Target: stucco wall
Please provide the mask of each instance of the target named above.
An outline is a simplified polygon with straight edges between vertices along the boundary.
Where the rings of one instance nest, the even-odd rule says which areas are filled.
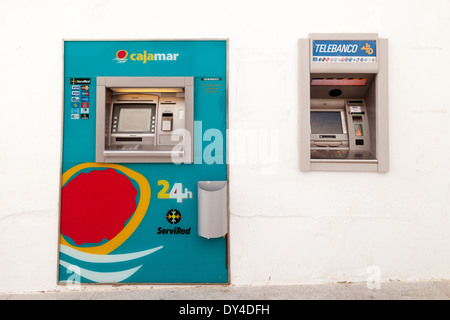
[[[229,129],[251,135],[259,142],[256,147],[230,164],[230,255],[231,283],[237,285],[350,281],[365,281],[376,273],[383,279],[415,280],[443,278],[450,279],[450,156],[449,143],[450,129],[449,76],[450,36],[450,1],[330,1],[312,2],[286,1],[183,1],[40,1],[4,0],[0,12],[0,92],[1,96],[0,155],[0,292],[50,290],[56,288],[62,92],[62,39],[229,38]],[[298,137],[297,48],[298,39],[319,32],[374,32],[389,40],[390,173],[300,172],[298,164]],[[239,152],[237,143],[230,145],[230,151]]]

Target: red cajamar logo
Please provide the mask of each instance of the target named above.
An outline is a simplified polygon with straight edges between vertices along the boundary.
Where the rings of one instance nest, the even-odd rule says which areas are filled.
[[[123,63],[127,61],[128,52],[125,50],[118,50],[116,53],[116,58],[114,60],[119,63]]]

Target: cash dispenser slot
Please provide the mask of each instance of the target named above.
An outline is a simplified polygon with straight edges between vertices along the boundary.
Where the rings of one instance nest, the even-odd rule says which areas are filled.
[[[142,138],[140,137],[117,137],[115,138],[116,142],[142,142]]]

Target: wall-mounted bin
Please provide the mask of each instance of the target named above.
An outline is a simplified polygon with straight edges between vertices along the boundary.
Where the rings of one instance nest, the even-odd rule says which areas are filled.
[[[216,238],[221,237],[227,234],[227,181],[198,181],[198,235],[205,238]]]

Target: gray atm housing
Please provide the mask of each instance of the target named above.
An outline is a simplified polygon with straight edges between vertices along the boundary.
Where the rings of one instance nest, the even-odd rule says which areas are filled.
[[[304,171],[316,170],[325,171],[368,171],[385,172],[389,171],[388,102],[388,81],[387,77],[388,69],[387,60],[388,52],[387,39],[380,39],[377,34],[310,34],[308,39],[299,39],[299,85],[300,169]],[[376,40],[377,50],[376,62],[366,63],[321,63],[313,62],[313,40]],[[335,83],[315,85],[314,81],[323,79],[366,79],[364,85],[339,85]],[[327,129],[316,127],[318,120],[334,117],[335,123],[339,123],[338,116],[342,127],[334,128],[333,132],[326,132]]]
[[[194,102],[193,91],[194,82],[192,77],[97,77],[97,94],[96,151],[96,162],[119,163],[137,162],[142,163],[170,163],[176,161],[187,163],[192,163]],[[128,116],[128,123],[122,122],[124,116]]]

